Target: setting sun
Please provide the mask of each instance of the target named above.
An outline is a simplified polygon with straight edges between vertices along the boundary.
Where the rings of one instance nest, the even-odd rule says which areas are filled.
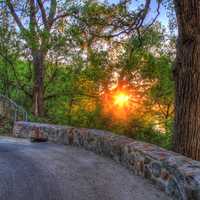
[[[129,101],[129,97],[130,98],[128,94],[120,92],[121,93],[116,94],[114,97],[114,104],[120,107],[124,107],[128,105]]]

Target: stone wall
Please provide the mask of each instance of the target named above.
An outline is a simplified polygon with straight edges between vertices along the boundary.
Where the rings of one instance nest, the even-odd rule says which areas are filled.
[[[14,126],[14,135],[17,137],[30,138],[32,134],[36,131],[48,138],[49,141],[62,144],[79,146],[94,152],[111,158],[122,165],[130,169],[134,173],[149,179],[159,186],[161,190],[163,190],[174,199],[187,200],[200,200],[200,162],[195,161],[181,155],[161,148],[157,146],[133,140],[124,136],[119,136],[110,132],[91,129],[69,127],[67,126],[61,126],[24,122],[16,122]]]

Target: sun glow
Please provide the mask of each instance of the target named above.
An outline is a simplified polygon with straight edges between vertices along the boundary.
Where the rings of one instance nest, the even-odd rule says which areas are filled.
[[[127,90],[123,89],[124,90],[121,89],[117,90],[110,90],[112,91],[105,93],[102,97],[103,105],[103,112],[105,116],[113,117],[112,118],[113,120],[117,120],[128,121],[129,118],[132,113],[132,111],[134,108],[132,101],[133,98],[131,93]]]
[[[114,96],[114,104],[119,107],[122,108],[126,107],[127,106],[128,106],[130,98],[131,97],[127,94],[122,92],[120,92],[115,95]]]

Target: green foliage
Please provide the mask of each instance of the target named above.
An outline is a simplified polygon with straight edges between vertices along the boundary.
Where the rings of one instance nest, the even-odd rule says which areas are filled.
[[[108,130],[137,139],[156,144],[166,148],[170,148],[173,118],[174,84],[171,77],[173,58],[172,54],[173,46],[167,49],[163,47],[166,42],[165,31],[159,23],[157,23],[149,28],[140,27],[140,35],[134,33],[116,37],[107,36],[112,33],[116,33],[117,28],[115,29],[109,24],[113,24],[126,27],[132,22],[127,9],[122,5],[114,6],[110,6],[93,1],[86,1],[78,3],[69,2],[63,5],[70,15],[70,20],[64,19],[57,22],[54,26],[52,32],[43,30],[34,35],[32,31],[24,32],[19,36],[18,31],[4,28],[0,22],[0,93],[5,94],[24,107],[29,113],[29,120],[33,121],[42,122],[73,125],[73,126],[95,128]],[[102,99],[103,94],[112,92],[112,88],[119,87],[129,88],[132,93],[136,90],[136,95],[141,96],[137,99],[139,106],[128,117],[127,121],[122,121],[113,117],[111,112],[106,116],[103,109],[108,106]],[[47,56],[45,61],[44,94],[44,105],[45,112],[44,116],[39,118],[32,115],[34,77],[32,59],[30,53],[30,47],[36,49],[40,47],[48,50]],[[41,40],[47,41],[44,46],[40,46]],[[24,45],[24,39],[21,38],[26,38],[28,43]],[[174,45],[174,39],[170,42]],[[135,13],[140,11],[134,10]]]
[[[149,125],[149,126],[139,129],[134,135],[134,139],[144,141],[150,143],[155,144],[167,149],[171,149],[172,145],[172,133],[170,132],[163,133],[158,131],[155,131],[153,127]]]

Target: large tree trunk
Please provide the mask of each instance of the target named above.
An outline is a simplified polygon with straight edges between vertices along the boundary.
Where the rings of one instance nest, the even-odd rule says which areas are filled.
[[[178,24],[178,28],[179,32],[177,43],[177,54],[176,63],[174,71],[175,87],[175,123],[174,128],[173,147],[175,151],[197,160],[200,160],[200,0],[174,0],[175,4]]]
[[[34,52],[32,53],[33,57],[33,65],[34,77],[33,94],[33,114],[36,116],[43,116],[44,112],[44,60],[45,56],[43,52],[37,51],[39,52]]]

